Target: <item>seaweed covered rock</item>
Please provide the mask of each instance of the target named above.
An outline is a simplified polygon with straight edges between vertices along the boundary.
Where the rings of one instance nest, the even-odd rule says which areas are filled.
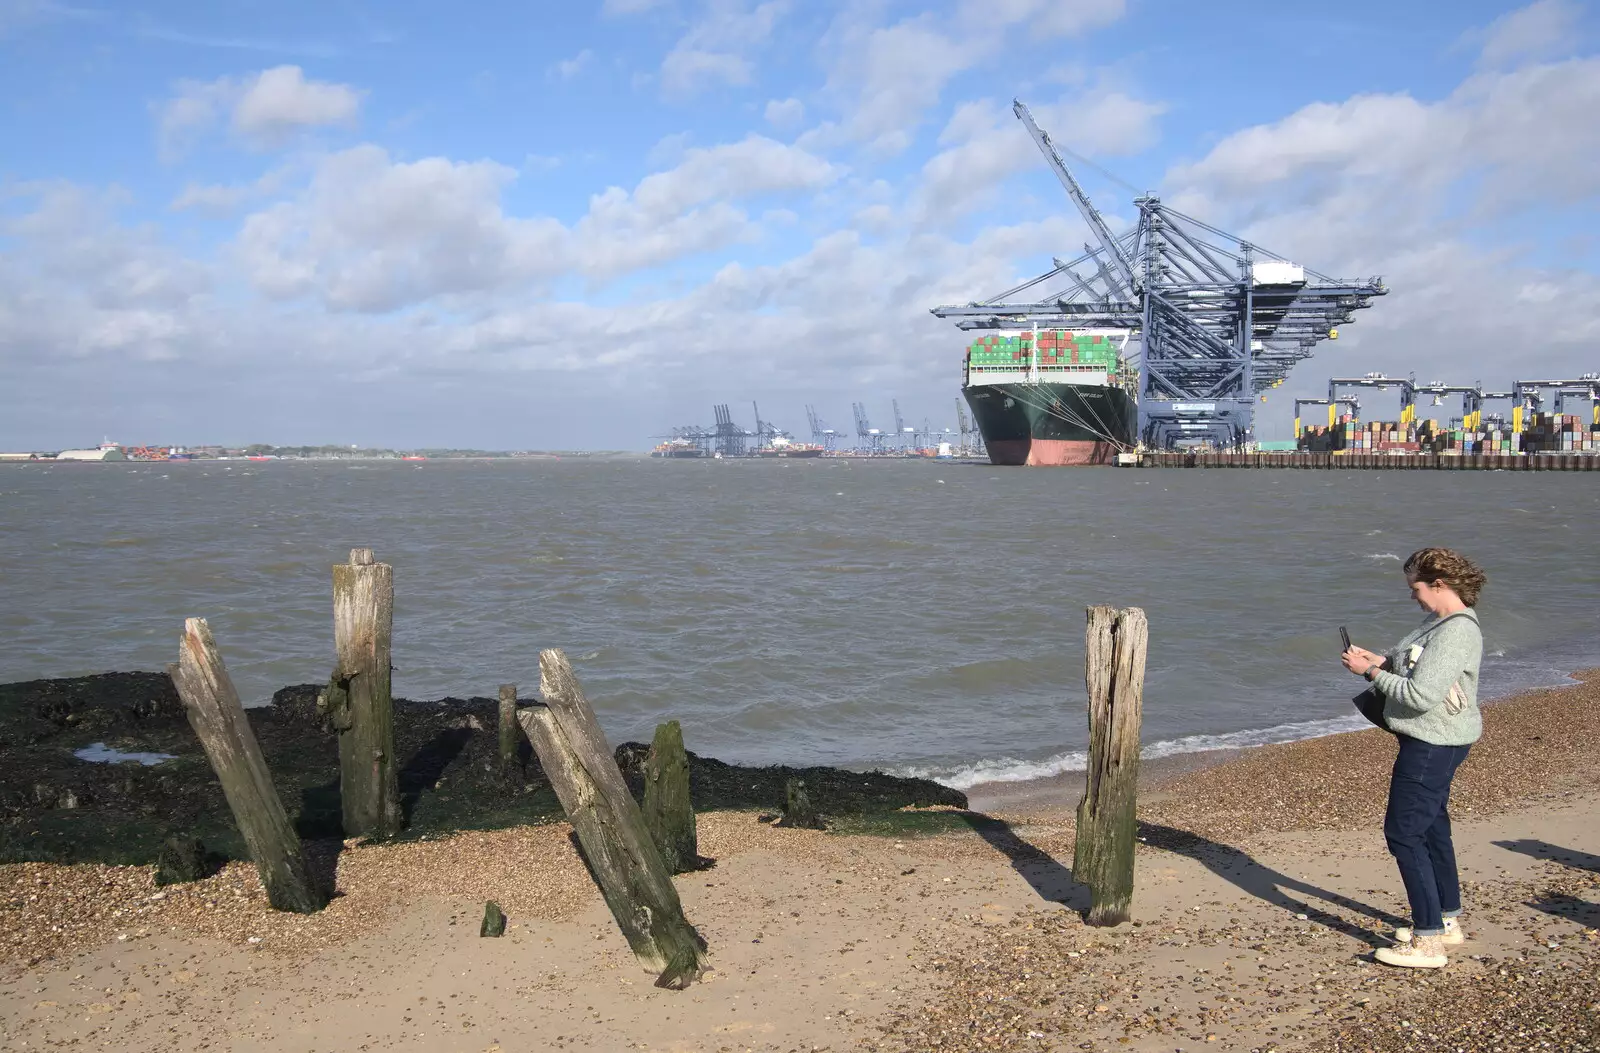
[[[968,798],[961,792],[926,779],[896,776],[877,771],[859,772],[824,766],[798,768],[780,765],[748,768],[689,753],[691,799],[697,812],[731,809],[782,809],[787,804],[787,787],[791,778],[803,781],[813,808],[826,815],[852,815],[886,813],[909,807],[945,806],[966,809]],[[615,748],[616,760],[632,792],[642,800],[644,781],[644,765],[651,746],[628,741]]]

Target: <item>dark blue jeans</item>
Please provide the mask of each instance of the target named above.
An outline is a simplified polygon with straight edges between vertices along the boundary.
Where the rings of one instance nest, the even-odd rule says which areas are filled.
[[[1443,932],[1443,918],[1461,912],[1460,888],[1447,805],[1453,776],[1468,754],[1469,746],[1438,746],[1400,734],[1399,751],[1393,768],[1384,827],[1387,843],[1398,864],[1410,904],[1413,930],[1416,935],[1435,935]]]

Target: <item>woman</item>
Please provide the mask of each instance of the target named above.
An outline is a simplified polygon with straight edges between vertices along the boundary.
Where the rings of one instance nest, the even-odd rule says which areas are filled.
[[[1446,548],[1426,548],[1413,553],[1403,565],[1412,596],[1430,616],[1385,656],[1352,646],[1341,659],[1348,670],[1369,680],[1383,697],[1385,724],[1399,737],[1399,750],[1393,769],[1384,826],[1386,841],[1398,864],[1410,904],[1413,925],[1409,935],[1400,929],[1395,946],[1377,949],[1375,959],[1391,966],[1439,969],[1447,964],[1445,946],[1462,944],[1460,889],[1447,806],[1453,775],[1483,730],[1477,692],[1483,638],[1474,608],[1487,578],[1481,569],[1466,557]]]

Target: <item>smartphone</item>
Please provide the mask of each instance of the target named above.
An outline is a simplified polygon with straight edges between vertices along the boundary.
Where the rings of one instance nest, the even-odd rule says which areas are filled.
[[[1352,644],[1348,633],[1346,627],[1340,625],[1339,630],[1344,650],[1340,653],[1348,652],[1351,648]]]

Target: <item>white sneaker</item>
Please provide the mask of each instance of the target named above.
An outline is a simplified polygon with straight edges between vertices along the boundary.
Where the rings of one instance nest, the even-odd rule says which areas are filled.
[[[1444,932],[1440,938],[1443,945],[1448,946],[1455,946],[1462,945],[1467,938],[1456,917],[1448,917],[1443,920]],[[1394,938],[1397,943],[1406,943],[1411,941],[1413,933],[1410,927],[1398,927],[1394,932]]]
[[[1441,936],[1418,936],[1407,942],[1377,949],[1374,954],[1375,960],[1396,967],[1429,969],[1444,968],[1449,962],[1444,950]]]

